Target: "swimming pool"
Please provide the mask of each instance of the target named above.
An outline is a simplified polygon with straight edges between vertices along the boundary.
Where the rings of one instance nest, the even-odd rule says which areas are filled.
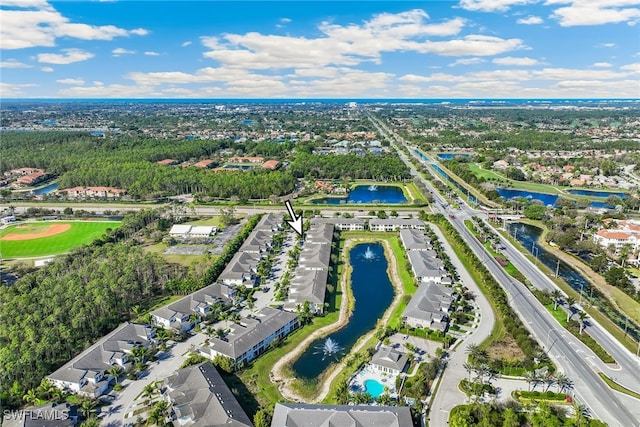
[[[384,393],[384,385],[379,382],[375,380],[369,379],[368,379],[364,381],[364,385],[367,393],[373,397],[373,398],[377,398],[379,396]]]

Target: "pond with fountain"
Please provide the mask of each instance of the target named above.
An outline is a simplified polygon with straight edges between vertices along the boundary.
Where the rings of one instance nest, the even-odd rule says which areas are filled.
[[[378,319],[382,316],[393,300],[394,290],[387,273],[388,263],[381,243],[364,243],[355,245],[349,252],[349,261],[352,268],[351,285],[354,301],[352,314],[347,324],[339,330],[326,337],[314,341],[292,365],[292,370],[297,377],[307,380],[317,379],[331,364],[338,361],[348,354],[359,338],[373,329]]]
[[[314,199],[311,203],[318,204],[362,204],[366,203],[373,204],[377,203],[388,204],[397,204],[406,203],[407,199],[401,187],[389,185],[356,185],[349,193],[347,197],[331,197],[318,199]]]

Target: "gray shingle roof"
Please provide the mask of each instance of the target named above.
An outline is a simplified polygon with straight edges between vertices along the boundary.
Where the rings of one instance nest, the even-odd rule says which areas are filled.
[[[168,394],[173,404],[173,410],[178,420],[174,421],[174,425],[178,426],[193,427],[218,426],[240,427],[253,426],[250,420],[213,365],[208,362],[178,370],[165,380],[168,387]],[[180,418],[184,419],[185,423],[180,423]]]
[[[425,235],[423,231],[412,229],[401,229],[400,232],[400,237],[403,244],[406,250],[422,250],[427,249],[431,247],[429,239]]]
[[[381,346],[372,358],[371,363],[400,371],[403,370],[408,360],[408,356],[404,353],[398,351],[392,348]]]
[[[439,321],[446,314],[444,310],[449,308],[453,300],[453,289],[434,283],[423,283],[418,289],[408,304],[402,315],[402,317],[419,319],[427,321]]]
[[[407,252],[408,258],[416,277],[435,277],[444,276],[446,273],[442,270],[443,264],[441,260],[431,256],[423,251],[412,251]]]
[[[231,330],[225,340],[215,337],[210,339],[210,345],[211,349],[235,360],[237,360],[245,353],[253,347],[258,345],[268,337],[298,317],[298,314],[275,309],[268,307],[264,307],[255,318],[246,318],[241,320],[241,325],[233,324],[229,325]]]
[[[413,427],[409,407],[377,406],[324,405],[285,403],[278,403],[275,407],[271,427],[402,427]]]

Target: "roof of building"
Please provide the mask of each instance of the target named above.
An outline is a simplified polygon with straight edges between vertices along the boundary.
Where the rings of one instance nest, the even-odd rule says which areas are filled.
[[[189,232],[190,235],[207,235],[207,236],[212,234],[215,232],[216,228],[215,226],[195,226],[194,224]]]
[[[205,308],[219,302],[227,303],[230,299],[230,295],[235,294],[235,291],[226,285],[217,283],[214,283],[180,299],[168,305],[155,310],[151,314],[156,317],[163,319],[169,320],[175,317],[181,317],[195,312],[200,308]]]
[[[413,425],[409,407],[403,406],[380,406],[324,405],[293,403],[278,403],[275,407],[271,427],[403,427],[412,427]]]
[[[157,162],[158,164],[163,165],[172,165],[177,163],[178,161],[174,159],[171,159],[167,158],[169,159],[164,159]]]
[[[370,225],[382,225],[413,226],[424,226],[424,222],[422,220],[415,218],[372,218],[369,222]]]
[[[445,274],[444,270],[442,270],[443,264],[441,260],[432,256],[424,251],[418,251],[412,250],[407,252],[407,256],[414,272],[417,277],[433,277],[444,276]]]
[[[194,164],[192,165],[201,168],[205,168],[210,166],[211,164],[215,163],[215,161],[210,159],[205,159]]]
[[[217,426],[240,427],[253,425],[249,418],[225,383],[215,367],[211,363],[207,362],[178,370],[166,379],[168,389],[167,393],[173,405],[173,410],[177,419],[173,424],[177,426],[194,427]]]
[[[439,320],[444,314],[443,309],[449,307],[453,301],[453,289],[445,286],[429,282],[421,284],[416,292],[409,302],[402,315],[403,317],[420,319],[429,321],[434,320]]]
[[[335,225],[342,224],[360,224],[364,225],[365,222],[364,219],[356,217],[352,218],[335,217],[329,218],[313,217],[310,221],[311,225],[320,224],[331,224]]]
[[[123,354],[128,353],[135,347],[147,345],[155,334],[155,330],[151,326],[126,322],[117,328],[63,366],[47,377],[51,379],[75,383],[79,382],[82,378],[89,377],[106,370],[113,366],[113,359],[120,358]]]
[[[262,164],[262,167],[268,169],[274,169],[278,166],[280,162],[277,160],[268,160]]]
[[[3,427],[67,427],[74,426],[78,415],[76,406],[72,406],[67,403],[59,404],[52,402],[47,404],[23,410],[22,417],[12,417],[1,414],[4,418]]]
[[[230,331],[224,339],[215,337],[210,339],[210,343],[209,347],[214,351],[236,360],[253,347],[263,341],[268,337],[298,317],[297,314],[284,311],[268,307],[261,309],[254,317],[242,319],[240,325],[234,323],[229,325]]]
[[[297,304],[306,301],[316,304],[320,304],[324,303],[328,276],[328,271],[324,270],[306,270],[303,268],[296,268],[293,279],[290,284],[289,293],[289,302]]]
[[[407,354],[398,351],[390,347],[381,346],[376,353],[372,356],[371,364],[379,365],[396,370],[402,371],[406,365],[408,358]]]
[[[331,245],[311,244],[305,244],[303,247],[299,257],[299,266],[309,269],[310,268],[328,268],[330,260],[331,250]]]
[[[280,229],[283,221],[283,216],[279,214],[270,213],[263,216],[253,230],[274,231]]]
[[[400,232],[400,237],[403,244],[406,250],[423,249],[427,249],[431,247],[429,239],[425,236],[424,232],[418,230],[412,229],[401,229]]]
[[[187,224],[176,224],[174,225],[173,225],[169,232],[170,235],[174,235],[177,234],[182,235],[186,235],[191,230],[192,226]]]
[[[331,243],[333,236],[334,225],[329,223],[323,224],[314,224],[310,227],[305,236],[305,244],[313,244],[317,243],[322,244]]]

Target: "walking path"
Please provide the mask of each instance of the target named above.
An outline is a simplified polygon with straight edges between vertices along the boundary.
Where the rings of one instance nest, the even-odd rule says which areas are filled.
[[[338,322],[319,329],[310,334],[295,350],[281,359],[273,366],[270,376],[272,382],[279,384],[279,390],[283,397],[288,400],[311,403],[319,403],[328,396],[331,384],[344,368],[346,359],[361,349],[373,335],[377,328],[360,338],[351,350],[349,354],[324,377],[318,389],[318,394],[314,399],[310,399],[300,396],[293,387],[292,383],[296,379],[286,375],[285,368],[298,358],[315,339],[323,337],[341,328],[347,324],[351,314],[349,301],[352,297],[347,298],[348,293],[346,287],[350,281],[348,276],[350,269],[345,267],[349,265],[346,261],[340,282],[342,297]],[[387,240],[382,240],[388,264],[388,271],[391,282],[396,290],[394,300],[385,313],[379,324],[386,324],[403,296],[403,286],[399,276],[397,263],[390,244]],[[361,238],[346,239],[343,250],[343,255],[356,244],[366,242],[371,242],[371,239]]]

